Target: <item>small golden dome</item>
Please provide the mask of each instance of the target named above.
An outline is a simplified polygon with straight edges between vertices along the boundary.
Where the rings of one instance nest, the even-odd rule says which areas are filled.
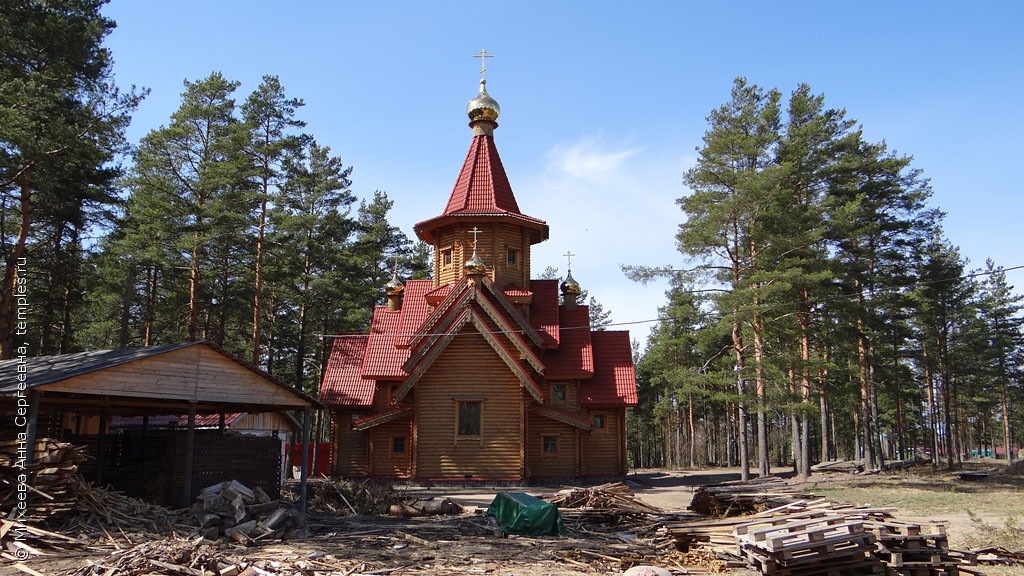
[[[398,280],[396,271],[392,278],[385,286],[385,290],[386,294],[390,296],[397,295],[401,294],[404,290],[404,285]]]
[[[486,80],[481,79],[480,86],[480,94],[475,98],[469,101],[467,108],[467,115],[471,121],[483,120],[495,122],[500,114],[500,105],[486,92]]]
[[[469,275],[481,275],[486,273],[486,264],[478,256],[474,249],[474,252],[472,256],[464,265],[465,272]]]
[[[566,278],[561,285],[561,291],[564,296],[571,296],[574,298],[582,293],[579,283],[571,276],[571,269],[567,274]]]

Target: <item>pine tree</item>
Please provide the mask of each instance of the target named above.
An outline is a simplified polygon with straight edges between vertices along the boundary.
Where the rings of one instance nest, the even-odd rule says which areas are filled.
[[[72,343],[72,317],[80,302],[83,235],[115,200],[112,184],[120,171],[113,161],[124,148],[123,131],[144,93],[121,94],[112,83],[112,59],[102,43],[115,24],[100,14],[103,0],[62,0],[50,2],[5,2],[0,14],[0,166],[0,248],[3,258],[3,278],[0,287],[0,358],[12,357],[16,324],[16,286],[31,286],[44,315],[33,323],[41,332],[34,335],[43,352],[68,351]],[[31,264],[26,256],[30,243],[45,247]]]

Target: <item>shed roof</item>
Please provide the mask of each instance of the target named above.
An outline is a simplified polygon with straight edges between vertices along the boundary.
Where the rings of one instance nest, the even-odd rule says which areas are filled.
[[[72,405],[81,410],[98,409],[102,406],[120,412],[163,413],[196,404],[198,411],[256,412],[321,406],[317,400],[285,384],[266,372],[236,357],[213,343],[201,341],[150,347],[92,351],[60,355],[22,358],[0,361],[0,402],[11,402],[30,389],[39,392],[44,403]],[[202,371],[210,372],[202,383],[198,380]],[[196,364],[189,372],[181,367]]]

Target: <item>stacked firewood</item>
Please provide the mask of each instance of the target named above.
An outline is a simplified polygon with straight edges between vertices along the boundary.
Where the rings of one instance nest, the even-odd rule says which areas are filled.
[[[77,502],[78,488],[82,480],[79,471],[79,465],[88,459],[84,449],[50,439],[40,439],[35,446],[35,459],[30,458],[24,445],[15,440],[0,442],[0,509],[6,516],[34,522],[61,519],[74,510]]]
[[[758,512],[787,504],[795,501],[815,497],[789,485],[783,478],[768,476],[745,481],[738,481],[702,486],[697,489],[688,508],[693,511],[715,517],[736,516]]]
[[[241,544],[250,545],[261,541],[285,538],[298,538],[306,535],[304,517],[290,504],[271,499],[261,488],[250,489],[234,479],[210,486],[202,490],[192,508],[201,535],[206,539],[215,540],[223,536]]]

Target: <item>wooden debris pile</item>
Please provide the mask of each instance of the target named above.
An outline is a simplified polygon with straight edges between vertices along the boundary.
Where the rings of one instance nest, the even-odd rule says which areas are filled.
[[[822,499],[814,501],[796,501],[755,514],[715,519],[701,519],[665,525],[676,548],[691,552],[710,553],[723,560],[741,558],[767,576],[808,576],[822,574],[834,576],[891,573],[913,576],[932,574],[956,574],[962,566],[975,564],[976,554],[949,550],[944,527],[940,524],[922,524],[903,522],[892,517],[896,509],[855,507]]]
[[[695,492],[688,509],[698,513],[715,517],[738,516],[774,508],[797,501],[815,497],[789,485],[783,478],[769,476],[743,481],[727,482],[699,487]]]
[[[23,521],[34,522],[59,520],[74,510],[77,499],[77,490],[83,481],[79,472],[79,465],[89,459],[83,448],[49,439],[41,439],[36,442],[35,451],[36,459],[32,460],[24,443],[14,440],[0,442],[0,512],[9,517],[19,504],[19,476],[23,475],[23,485],[28,491],[23,514],[14,513]]]
[[[389,507],[388,514],[392,516],[409,517],[416,517],[440,515],[454,515],[461,514],[463,510],[462,506],[448,497],[443,498],[432,498],[415,500],[409,503],[399,503],[393,504]]]
[[[381,481],[370,479],[358,482],[344,480],[333,478],[322,478],[311,484],[311,493],[309,503],[310,511],[346,515],[365,515],[388,514],[392,504],[409,504],[412,500],[406,493],[395,490],[390,482]]]
[[[618,529],[631,529],[642,533],[654,530],[661,523],[651,521],[648,516],[656,516],[664,514],[663,510],[639,500],[628,486],[619,482],[584,488],[573,488],[564,490],[543,498],[558,507],[564,522],[578,532],[586,526],[603,525],[612,526]]]
[[[251,489],[234,480],[210,486],[202,490],[192,508],[201,536],[209,540],[215,540],[223,536],[240,544],[248,545],[267,540],[300,538],[307,535],[304,518],[291,504],[272,499],[260,488]]]

